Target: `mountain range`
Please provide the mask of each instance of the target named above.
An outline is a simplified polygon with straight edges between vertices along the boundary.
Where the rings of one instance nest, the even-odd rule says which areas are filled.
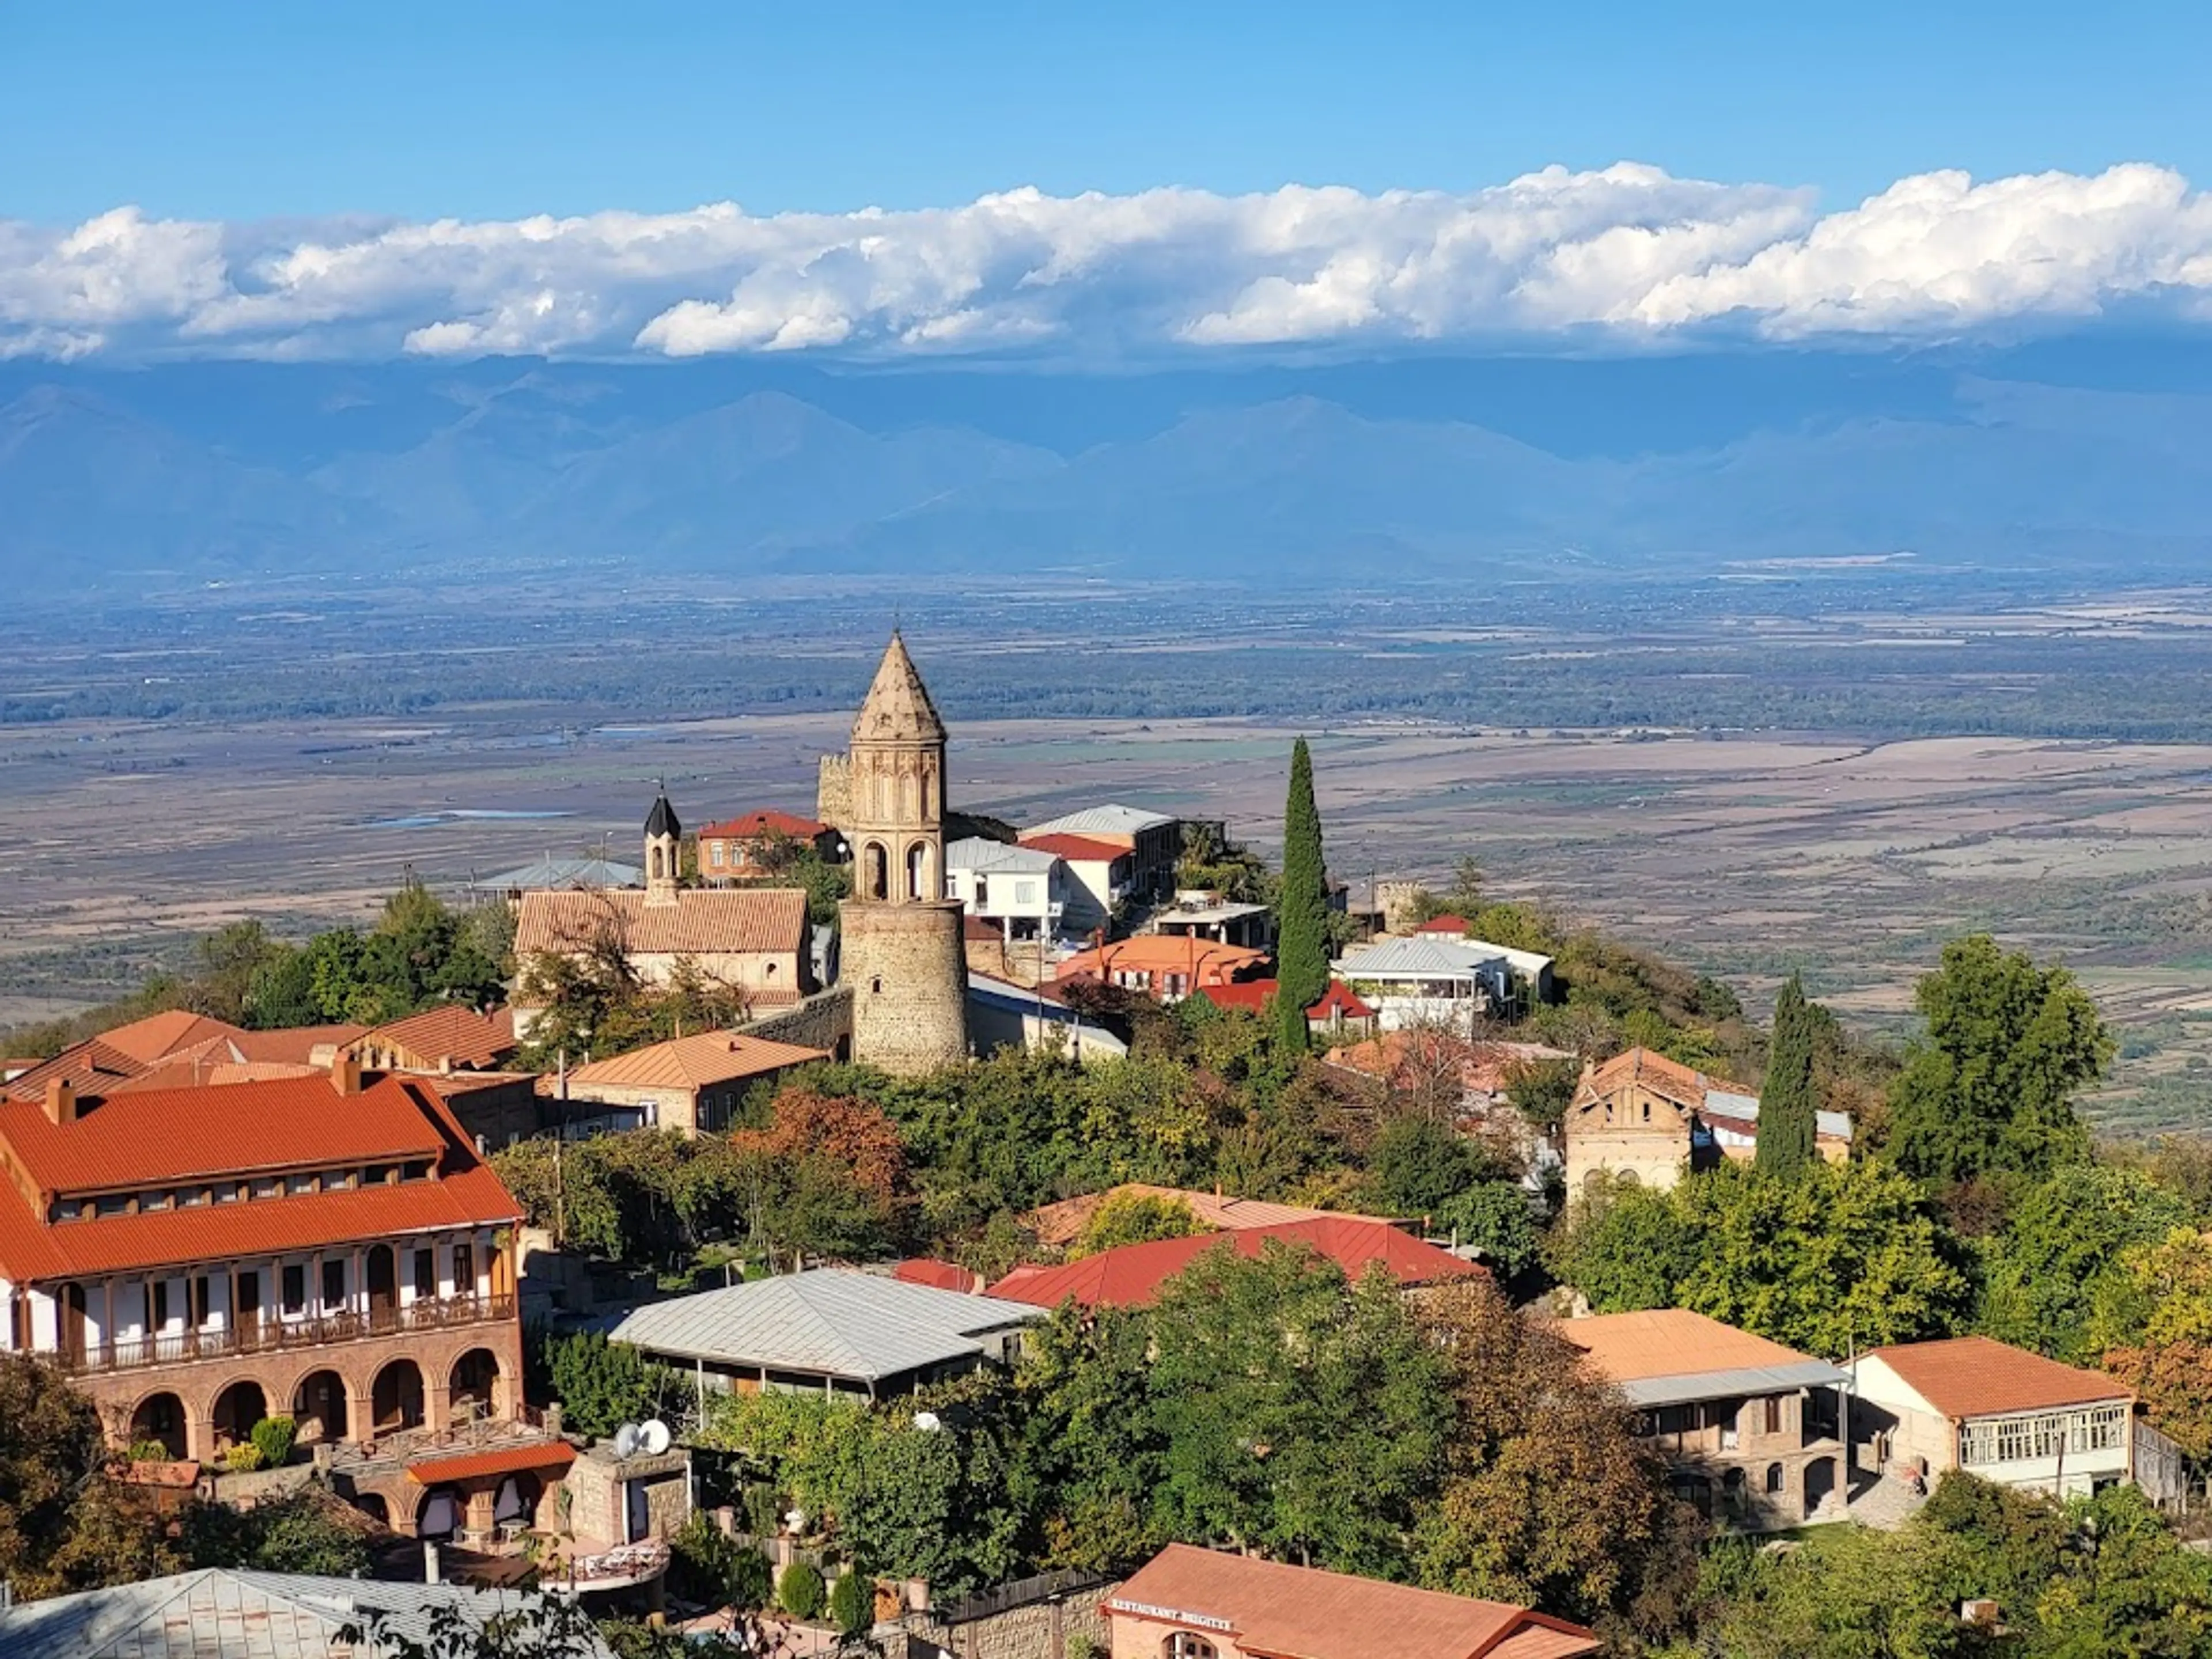
[[[132,368],[0,362],[0,562],[17,590],[124,591],[277,570],[390,571],[451,562],[580,562],[647,573],[878,572],[922,583],[970,573],[1048,572],[1242,580],[1355,572],[1361,581],[1644,567],[1722,569],[1738,561],[1911,553],[1943,560],[2194,573],[2212,547],[2212,347],[2185,338],[2088,337],[1929,352],[1713,351],[1664,357],[1406,358],[1389,362],[1188,362],[1109,374],[1010,364],[883,368],[749,358],[668,365],[530,361],[367,364],[177,362]]]

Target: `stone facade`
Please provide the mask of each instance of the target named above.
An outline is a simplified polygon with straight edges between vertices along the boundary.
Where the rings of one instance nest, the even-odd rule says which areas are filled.
[[[738,1029],[745,1035],[822,1049],[841,1060],[851,1058],[854,1031],[854,988],[848,981],[810,996],[793,1006],[753,1020]]]
[[[854,725],[847,771],[850,809],[839,825],[854,848],[854,896],[840,906],[842,978],[854,988],[852,1058],[899,1075],[915,1076],[967,1058],[966,973],[961,904],[945,900],[943,829],[945,732],[901,638],[894,635]]]
[[[820,757],[817,772],[816,818],[842,831],[851,822],[853,805],[849,768],[846,756],[826,755]]]
[[[1042,1600],[985,1617],[947,1626],[928,1613],[909,1614],[902,1623],[902,1650],[896,1640],[889,1644],[890,1654],[909,1659],[1066,1659],[1077,1641],[1087,1642],[1091,1653],[1103,1656],[1109,1650],[1109,1637],[1102,1607],[1117,1586],[1109,1583],[1074,1592],[1060,1598]]]

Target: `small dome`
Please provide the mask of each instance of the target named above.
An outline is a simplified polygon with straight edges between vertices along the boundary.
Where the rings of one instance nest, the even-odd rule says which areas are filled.
[[[852,729],[854,742],[945,742],[945,729],[899,634],[895,630]]]
[[[649,838],[665,836],[680,837],[682,832],[679,820],[664,790],[658,795],[645,825],[644,834]]]

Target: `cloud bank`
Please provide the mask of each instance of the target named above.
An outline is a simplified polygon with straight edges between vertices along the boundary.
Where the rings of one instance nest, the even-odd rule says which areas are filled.
[[[501,222],[335,221],[246,225],[154,219],[125,206],[67,229],[0,220],[0,356],[380,357],[527,354],[664,356],[783,351],[885,355],[1028,350],[1106,356],[1290,344],[1517,342],[1588,334],[1632,343],[1703,329],[1736,330],[1780,341],[1842,335],[1937,337],[2150,307],[2192,321],[2212,316],[2212,199],[2172,170],[2137,163],[2089,177],[2055,173],[1975,182],[1960,172],[1917,174],[1854,207],[1823,214],[1805,190],[1676,179],[1655,167],[1626,163],[1583,173],[1554,167],[1470,194],[1295,187],[1237,198],[1181,188],[1059,198],[1024,188],[945,210],[752,217],[728,203],[665,216],[619,212]]]

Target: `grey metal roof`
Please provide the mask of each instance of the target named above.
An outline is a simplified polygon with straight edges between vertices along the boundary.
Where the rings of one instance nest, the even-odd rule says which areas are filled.
[[[1045,1310],[1027,1304],[917,1285],[848,1269],[817,1268],[690,1295],[636,1309],[622,1316],[607,1334],[653,1353],[723,1364],[873,1381],[981,1352],[977,1335],[1039,1319]]]
[[[1727,1370],[1638,1379],[1620,1383],[1620,1388],[1631,1404],[1643,1408],[1730,1396],[1786,1392],[1806,1387],[1841,1387],[1848,1382],[1844,1371],[1826,1362],[1810,1359],[1789,1364]]]
[[[531,890],[574,887],[635,887],[643,884],[644,873],[641,866],[594,857],[556,858],[549,853],[533,862],[506,872],[474,878],[472,884],[479,888]]]
[[[1407,937],[1380,941],[1351,950],[1335,965],[1337,973],[1347,978],[1389,977],[1474,978],[1485,968],[1503,969],[1504,958],[1494,950],[1479,950],[1449,940],[1430,937]]]
[[[1176,822],[1170,816],[1112,802],[1074,811],[1027,829],[1023,833],[1028,836],[1052,834],[1102,834],[1133,835]]]
[[[990,872],[1002,870],[1047,874],[1060,860],[1056,854],[980,837],[968,837],[951,842],[945,850],[945,868]]]
[[[1759,1097],[1738,1092],[1709,1088],[1705,1097],[1705,1109],[1718,1116],[1732,1117],[1756,1124],[1759,1111]],[[1849,1114],[1826,1110],[1816,1110],[1816,1133],[1849,1142],[1852,1138],[1852,1122]]]
[[[427,1585],[219,1569],[203,1570],[20,1605],[0,1613],[0,1650],[13,1659],[365,1659],[392,1651],[386,1644],[366,1647],[340,1641],[340,1632],[373,1611],[391,1615],[391,1634],[419,1644],[428,1638],[432,1610],[451,1605],[476,1624],[524,1603],[520,1595],[451,1584]],[[593,1642],[597,1659],[610,1659],[605,1644]]]

